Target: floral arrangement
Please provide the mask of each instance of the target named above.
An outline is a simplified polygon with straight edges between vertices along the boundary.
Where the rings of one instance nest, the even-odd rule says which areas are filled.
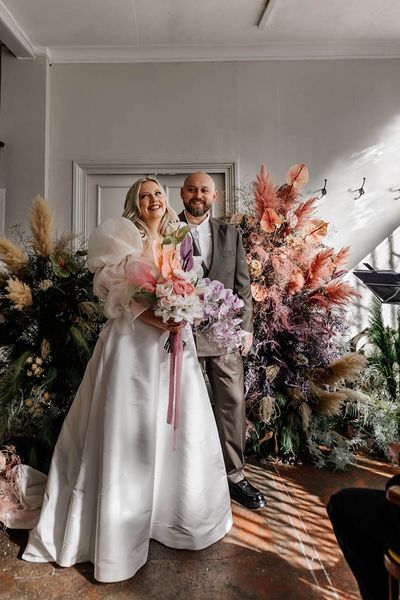
[[[102,310],[92,293],[92,277],[86,266],[84,250],[70,250],[70,244],[75,236],[66,234],[57,239],[53,239],[52,220],[48,204],[38,196],[33,202],[29,217],[31,233],[29,240],[19,227],[15,229],[18,244],[5,237],[0,238],[0,257],[2,268],[0,275],[0,346],[1,350],[0,377],[0,443],[14,444],[25,462],[45,470],[64,417],[76,392],[103,321]]]
[[[230,351],[239,347],[243,336],[240,326],[242,319],[237,316],[243,306],[243,301],[233,294],[232,290],[225,289],[222,283],[203,278],[201,257],[193,257],[192,237],[189,235],[190,227],[186,226],[173,231],[160,242],[153,242],[154,265],[147,257],[136,258],[125,265],[127,305],[131,299],[148,303],[153,307],[155,315],[161,317],[164,323],[172,321],[176,323],[185,322],[191,324],[195,331],[204,331],[214,347]],[[176,446],[176,433],[179,424],[180,406],[180,388],[183,346],[184,342],[182,331],[171,332],[165,347],[170,353],[169,403],[166,422],[174,426],[174,450]]]
[[[340,277],[345,273],[343,266],[348,256],[348,247],[337,251],[323,244],[329,225],[313,216],[316,198],[302,199],[301,191],[308,180],[307,165],[297,164],[290,168],[283,185],[276,187],[263,165],[258,174],[245,212],[233,214],[229,221],[240,229],[247,257],[254,303],[254,349],[245,362],[245,377],[247,396],[248,434],[251,450],[261,456],[276,455],[288,459],[310,456],[316,464],[334,463],[336,467],[345,465],[351,457],[350,442],[342,432],[331,430],[333,417],[341,412],[346,402],[366,401],[366,395],[354,389],[355,382],[365,363],[364,357],[354,353],[342,356],[341,334],[346,328],[346,307],[358,293]]]
[[[162,242],[153,242],[154,264],[145,257],[127,263],[125,269],[127,281],[127,295],[137,300],[149,302],[153,306],[155,315],[161,317],[164,323],[171,321],[178,323],[184,321],[192,325],[195,332],[204,332],[215,347],[227,351],[232,351],[241,345],[243,333],[240,327],[242,320],[239,315],[244,304],[230,289],[226,289],[221,282],[203,277],[200,257],[193,256],[192,238],[189,234],[190,226],[179,228],[165,237]]]

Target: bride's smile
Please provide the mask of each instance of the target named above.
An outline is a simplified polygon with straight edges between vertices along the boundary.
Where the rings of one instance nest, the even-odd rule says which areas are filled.
[[[143,221],[158,219],[162,218],[166,211],[166,202],[163,190],[153,181],[144,181],[141,187],[139,197],[139,203],[141,214]]]

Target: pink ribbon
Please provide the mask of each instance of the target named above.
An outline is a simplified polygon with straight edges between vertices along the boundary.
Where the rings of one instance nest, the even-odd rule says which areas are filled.
[[[169,390],[169,399],[167,417],[167,423],[171,425],[173,420],[174,432],[173,449],[176,450],[176,435],[179,423],[180,411],[181,378],[183,350],[182,331],[170,333],[170,367]]]

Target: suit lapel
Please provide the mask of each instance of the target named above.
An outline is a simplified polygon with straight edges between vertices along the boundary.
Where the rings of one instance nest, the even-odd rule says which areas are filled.
[[[225,230],[223,227],[223,223],[211,217],[210,222],[212,237],[212,253],[210,267],[207,274],[211,277],[211,273],[215,263],[216,264],[217,257],[221,257],[222,251],[224,246],[225,234]]]

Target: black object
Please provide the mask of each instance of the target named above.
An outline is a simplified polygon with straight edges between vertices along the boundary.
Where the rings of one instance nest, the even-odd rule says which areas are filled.
[[[233,483],[229,482],[229,489],[231,498],[247,508],[252,509],[256,509],[261,508],[266,506],[266,502],[265,498],[261,492],[251,484],[246,478],[237,483]]]
[[[395,304],[400,304],[400,274],[392,270],[375,270],[370,268],[370,265],[365,265],[368,266],[368,270],[354,270],[354,275],[364,283],[370,290],[382,303]]]
[[[354,197],[355,200],[359,198],[366,193],[364,187],[366,180],[365,176],[363,179],[363,181],[361,187],[353,190],[352,189],[348,190],[353,193],[353,192],[357,192],[358,194],[359,195]]]
[[[346,488],[333,495],[330,499],[327,509],[337,540],[345,558],[357,581],[363,600],[382,600],[388,598],[388,575],[384,567],[384,554],[388,547],[392,548],[395,552],[399,552],[400,518],[400,511],[398,507],[389,503],[386,498],[385,491],[380,489],[358,488]],[[398,484],[398,475],[387,482],[389,486]]]

